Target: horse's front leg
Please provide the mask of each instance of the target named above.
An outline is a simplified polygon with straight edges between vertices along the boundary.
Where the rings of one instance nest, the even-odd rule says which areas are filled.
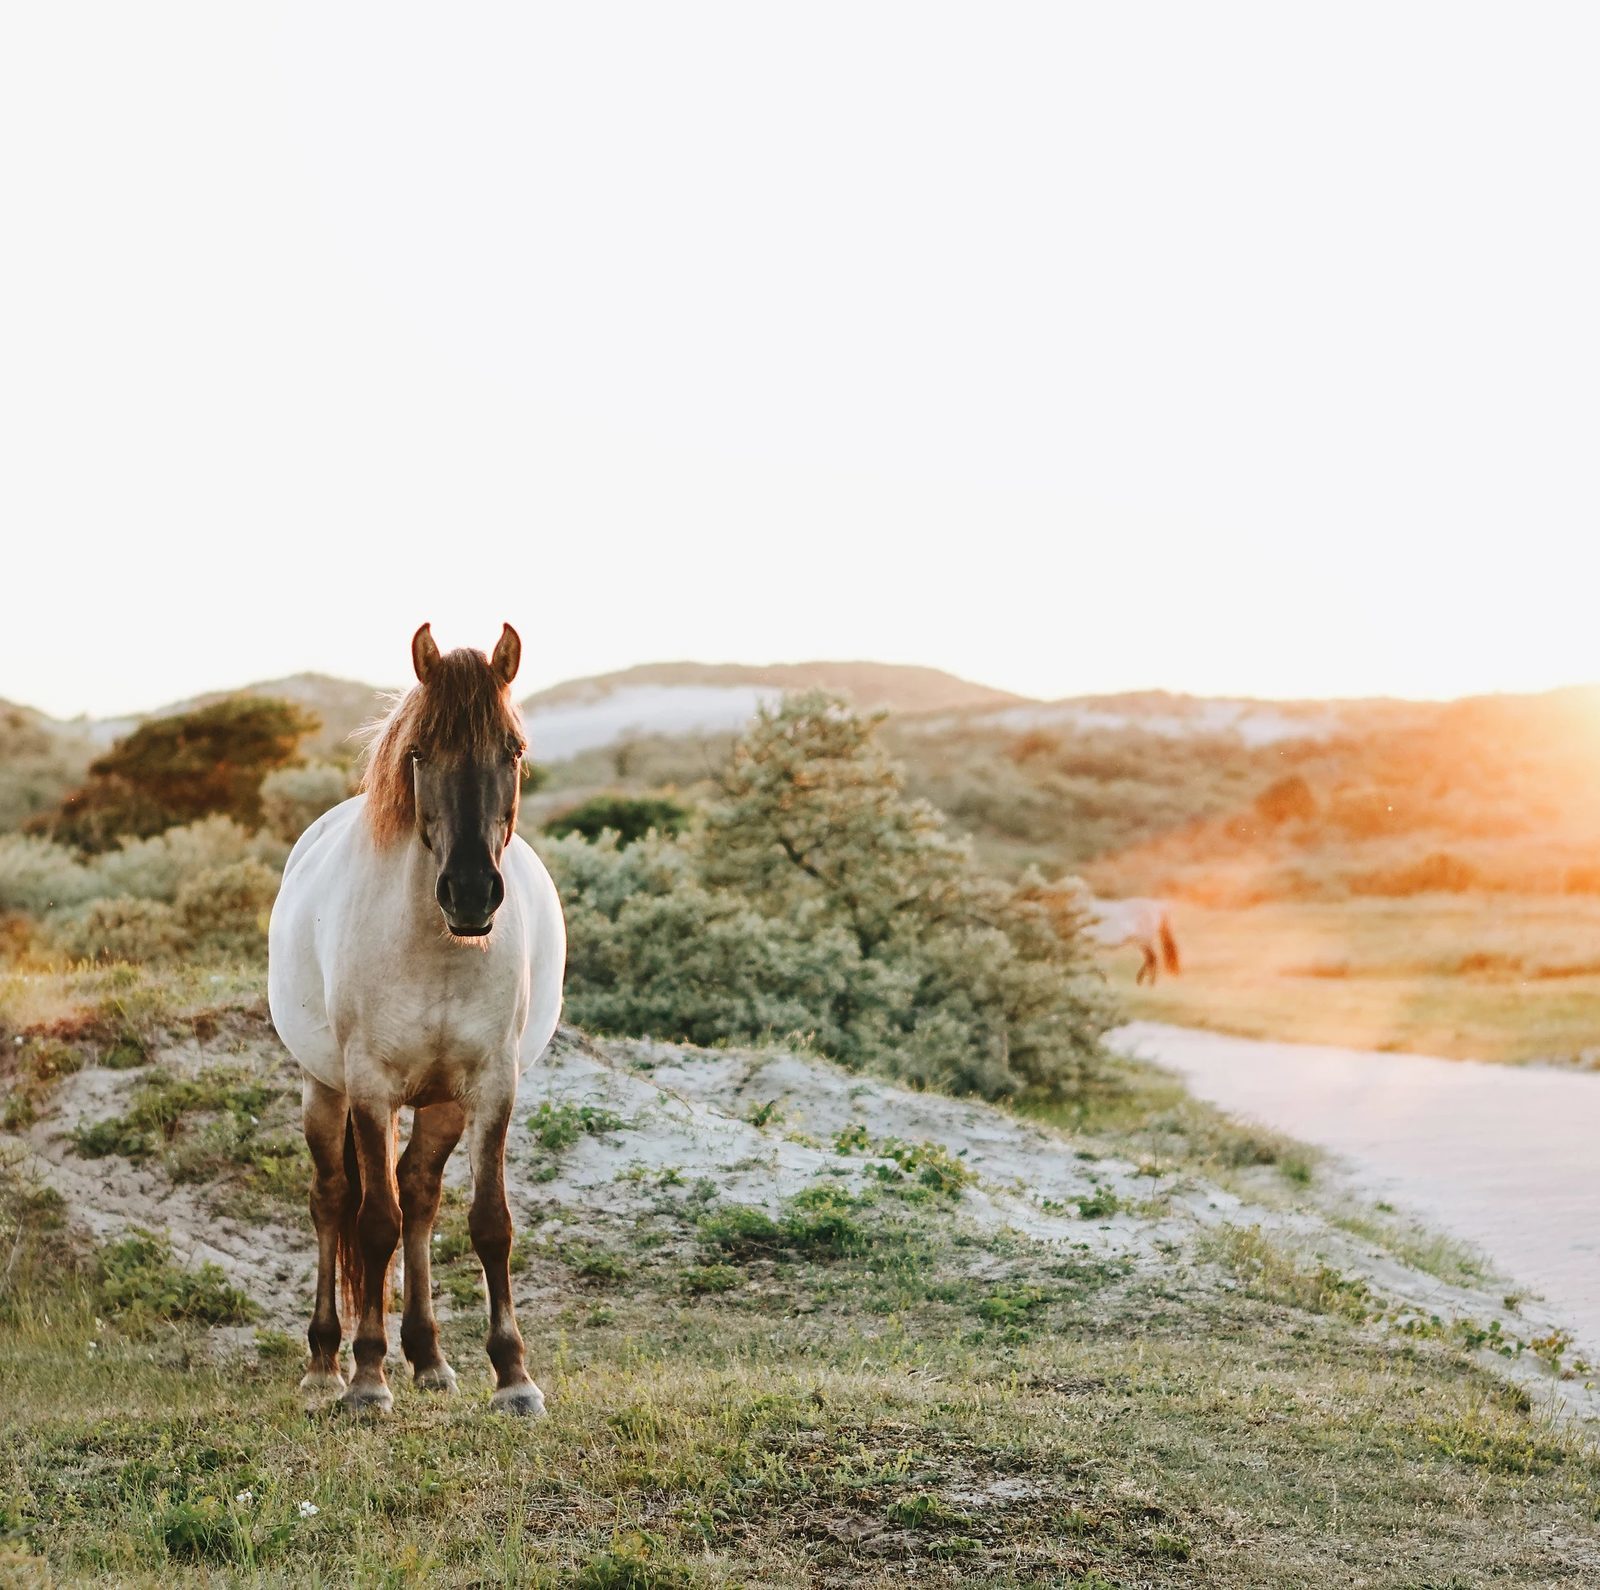
[[[359,1318],[353,1344],[355,1372],[341,1403],[354,1411],[389,1412],[394,1400],[385,1376],[384,1362],[387,1351],[386,1313],[390,1292],[390,1267],[401,1232],[401,1212],[396,1193],[395,1144],[396,1107],[387,1100],[351,1097],[351,1119],[361,1184],[361,1199],[355,1225],[355,1245],[359,1259],[355,1292]]]
[[[307,1333],[311,1359],[299,1389],[332,1396],[346,1390],[339,1362],[341,1331],[337,1293],[337,1264],[340,1234],[350,1193],[345,1162],[347,1107],[344,1095],[306,1074],[303,1080],[302,1112],[304,1133],[314,1169],[309,1203],[318,1245],[318,1266],[314,1310]]]
[[[469,1215],[469,1234],[484,1271],[488,1298],[489,1328],[486,1347],[498,1380],[491,1404],[495,1410],[520,1415],[540,1415],[544,1410],[544,1397],[529,1375],[524,1362],[524,1344],[517,1325],[511,1292],[509,1267],[513,1230],[505,1188],[504,1162],[506,1138],[515,1097],[516,1067],[514,1057],[504,1075],[481,1089],[469,1108],[467,1130],[474,1188]]]
[[[403,1225],[404,1277],[404,1307],[401,1329],[402,1348],[413,1369],[416,1386],[424,1390],[455,1391],[456,1377],[440,1351],[438,1327],[432,1302],[430,1241],[440,1202],[443,1167],[464,1130],[465,1116],[459,1103],[449,1101],[417,1108],[409,1143],[398,1165],[398,1182]]]

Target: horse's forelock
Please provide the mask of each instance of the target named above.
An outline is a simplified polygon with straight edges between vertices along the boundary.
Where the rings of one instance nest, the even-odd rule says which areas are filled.
[[[415,824],[415,795],[411,763],[413,752],[430,759],[473,762],[504,754],[523,737],[521,717],[510,696],[510,687],[495,676],[485,655],[469,647],[443,654],[430,671],[426,684],[417,684],[399,700],[389,714],[370,729],[362,789],[367,793],[366,817],[380,845],[404,836]]]

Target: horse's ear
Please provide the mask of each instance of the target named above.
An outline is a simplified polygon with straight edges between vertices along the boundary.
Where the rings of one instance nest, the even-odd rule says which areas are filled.
[[[431,634],[431,624],[425,623],[415,632],[411,647],[414,670],[419,681],[425,684],[440,657],[439,649]]]
[[[519,635],[507,622],[490,660],[491,669],[503,685],[509,685],[515,677],[520,663],[521,645]]]

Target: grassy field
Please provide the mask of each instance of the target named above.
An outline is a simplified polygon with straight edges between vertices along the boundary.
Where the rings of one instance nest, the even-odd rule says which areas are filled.
[[[1228,911],[1180,904],[1175,917],[1184,963],[1183,975],[1140,990],[1132,984],[1139,957],[1130,949],[1106,956],[1107,969],[1134,1016],[1257,1037],[1510,1062],[1544,1059],[1584,1063],[1600,1061],[1600,902],[1588,897],[1489,894],[1268,904]]]
[[[1314,1156],[1195,1104],[1171,1078],[1130,1066],[1116,1089],[1046,1115],[1062,1133],[1044,1147],[1091,1192],[1055,1242],[978,1221],[984,1182],[957,1156],[894,1139],[907,1171],[806,1109],[826,1083],[881,1134],[884,1096],[818,1062],[785,1061],[795,1092],[713,1050],[676,1058],[636,1044],[590,1064],[616,1112],[581,1109],[576,1091],[536,1111],[518,1150],[521,1320],[551,1416],[531,1425],[488,1416],[481,1302],[457,1197],[447,1202],[435,1278],[462,1395],[442,1403],[395,1377],[396,1413],[374,1425],[301,1403],[300,1297],[247,1297],[153,1245],[74,1235],[76,1212],[38,1189],[15,1135],[0,1161],[0,1584],[526,1585],[641,1590],[718,1586],[1264,1587],[1589,1586],[1600,1576],[1600,1454],[1580,1428],[1559,1426],[1474,1355],[1484,1331],[1393,1308],[1359,1276],[1268,1235],[1263,1210],[1297,1202],[1317,1176]],[[87,1067],[39,1082],[29,1143],[77,1126],[78,1156],[135,1123],[97,1134],[53,1112],[65,1096],[144,1101],[157,1136],[125,1176],[236,1204],[243,1170],[261,1171],[256,1090],[284,1084],[249,976],[154,978],[115,971],[10,987],[7,1020],[76,1021],[70,1041],[21,1029],[23,1056],[87,1056]],[[718,1179],[644,1158],[727,1068],[738,1112],[711,1123],[739,1157]],[[795,1155],[814,1155],[818,1176],[769,1215],[732,1190]],[[976,1103],[896,1094],[925,1121],[969,1122],[978,1145],[1019,1124]],[[250,1183],[280,1237],[308,1246],[309,1228],[278,1172]],[[1183,1211],[1216,1204],[1218,1183],[1256,1200],[1222,1222],[1187,1223]],[[1525,1348],[1561,1368],[1559,1341]],[[671,1117],[639,1111],[657,1089]],[[1421,1255],[1443,1277],[1459,1260]],[[165,1074],[203,1078],[185,1094]]]
[[[1036,1271],[1027,1286],[931,1289],[903,1266],[869,1256],[825,1268],[785,1262],[723,1296],[686,1301],[679,1277],[647,1272],[529,1326],[553,1415],[533,1427],[486,1417],[478,1394],[450,1407],[401,1388],[394,1417],[378,1427],[303,1412],[292,1390],[297,1350],[214,1364],[180,1332],[149,1343],[107,1336],[87,1308],[58,1303],[11,1335],[0,1369],[8,1426],[0,1442],[1,1579],[50,1570],[63,1582],[170,1583],[182,1579],[316,1585],[427,1583],[632,1587],[937,1583],[1082,1587],[1593,1585],[1600,1565],[1600,1465],[1593,1452],[1529,1414],[1519,1394],[1449,1355],[1374,1344],[1354,1321],[1283,1272],[1219,1302],[1188,1296],[1182,1282],[1106,1296],[1107,1276]],[[450,1345],[457,1363],[472,1363],[478,1333],[463,1326]]]

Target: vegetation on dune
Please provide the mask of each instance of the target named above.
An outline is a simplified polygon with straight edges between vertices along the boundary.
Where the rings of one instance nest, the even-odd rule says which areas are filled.
[[[87,850],[105,850],[127,836],[148,837],[210,815],[224,815],[254,829],[262,820],[261,785],[266,775],[296,760],[301,737],[316,728],[316,720],[292,703],[252,697],[231,697],[193,711],[145,721],[90,765],[87,783],[64,799],[58,814],[37,825],[59,841]]]
[[[1010,885],[983,872],[932,807],[907,797],[875,727],[828,697],[810,694],[765,712],[736,747],[719,792],[693,831],[676,839],[655,836],[623,848],[608,836],[592,846],[569,838],[543,847],[565,901],[569,929],[568,1008],[579,1023],[597,1030],[715,1043],[798,1033],[847,1065],[880,1069],[919,1083],[994,1097],[1018,1092],[1057,1097],[1081,1090],[1093,1076],[1110,1011],[1089,971],[1073,923],[1048,909],[1031,881]]]
[[[69,727],[54,724],[30,709],[0,700],[0,835],[22,827],[25,823],[56,810],[67,792],[82,782],[95,751],[90,742]]]

